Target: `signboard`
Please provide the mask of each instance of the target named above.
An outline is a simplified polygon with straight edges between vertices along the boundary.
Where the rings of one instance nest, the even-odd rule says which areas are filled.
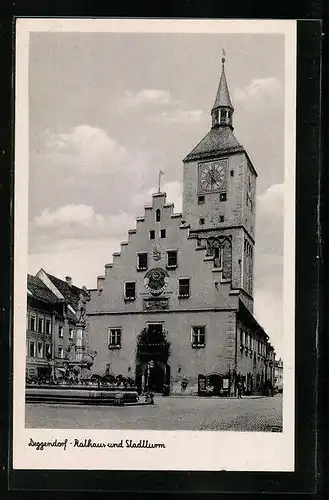
[[[229,388],[229,379],[223,379],[223,390],[228,390]]]
[[[160,299],[156,299],[152,298],[154,299],[144,299],[143,302],[143,309],[146,310],[165,310],[169,308],[169,303],[168,299],[164,298]]]

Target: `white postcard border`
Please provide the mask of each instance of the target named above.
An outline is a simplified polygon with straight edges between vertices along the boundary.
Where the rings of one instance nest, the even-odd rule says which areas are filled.
[[[295,385],[294,368],[295,292],[294,288],[295,278],[295,153],[296,113],[296,20],[208,20],[78,19],[28,19],[19,18],[16,23],[15,181],[14,216],[14,337],[13,352],[14,356],[13,433],[13,469],[28,469],[163,470],[290,471],[294,470],[294,452],[295,432],[294,427]],[[25,346],[26,324],[26,289],[28,234],[28,166],[29,150],[28,127],[29,120],[28,93],[29,35],[30,31],[87,32],[106,32],[217,33],[221,34],[266,33],[282,33],[285,37],[285,132],[284,271],[284,322],[285,360],[283,407],[283,433],[200,431],[160,431],[41,429],[25,429]],[[46,447],[41,451],[27,445],[31,436],[35,441],[69,440],[90,438],[95,441],[112,442],[122,439],[147,439],[152,442],[165,443],[166,449],[131,449],[125,448],[79,449],[68,446],[66,451],[61,448]]]

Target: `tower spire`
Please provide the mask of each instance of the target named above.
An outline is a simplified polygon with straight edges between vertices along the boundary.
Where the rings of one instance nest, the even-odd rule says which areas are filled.
[[[215,102],[211,111],[212,119],[212,128],[223,126],[228,126],[233,130],[232,121],[232,117],[234,110],[230,97],[229,91],[226,78],[225,71],[226,52],[222,48],[222,69],[218,88],[216,96]]]

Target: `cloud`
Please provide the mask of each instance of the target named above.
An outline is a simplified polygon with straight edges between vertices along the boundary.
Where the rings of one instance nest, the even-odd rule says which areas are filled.
[[[44,148],[39,154],[44,156],[43,161],[50,159],[60,165],[69,165],[70,168],[78,169],[82,173],[88,173],[93,174],[110,168],[119,169],[120,164],[128,158],[128,153],[126,149],[120,145],[102,129],[88,125],[80,125],[70,130],[68,133],[48,134]]]
[[[35,217],[35,226],[42,229],[42,233],[39,233],[38,243],[40,248],[44,251],[49,242],[49,236],[54,240],[82,238],[102,238],[108,236],[126,238],[128,229],[135,227],[135,217],[122,211],[108,215],[103,215],[95,212],[93,206],[79,205],[73,205],[66,205],[52,211],[47,208],[43,210],[39,216]]]
[[[252,107],[260,112],[264,109],[270,108],[277,107],[281,104],[282,106],[282,96],[283,90],[282,85],[279,79],[274,77],[267,77],[265,78],[253,79],[250,84],[243,88],[237,88],[234,92],[234,101],[249,108]]]
[[[256,236],[255,261],[255,313],[256,317],[270,336],[270,339],[276,349],[282,353],[283,305],[283,250],[284,184],[273,184],[257,197]]]
[[[35,221],[37,226],[44,227],[55,227],[67,224],[75,224],[89,227],[93,224],[100,225],[104,224],[104,216],[95,213],[93,207],[84,205],[67,205],[56,209],[58,210],[51,211],[47,208],[43,210],[40,216],[37,216]]]
[[[274,184],[265,190],[262,194],[257,197],[257,212],[260,216],[271,215],[274,217],[283,217],[284,201],[284,186],[283,182],[278,184]]]
[[[160,106],[164,105],[169,104],[171,100],[169,92],[165,90],[153,89],[145,89],[135,93],[127,91],[124,96],[121,100],[121,103],[128,107],[137,108],[146,105],[160,105]]]
[[[270,341],[274,347],[279,357],[282,356],[285,350],[284,348],[282,332],[283,328],[283,299],[266,288],[257,288],[255,291],[255,315],[258,321],[270,337]]]
[[[47,272],[63,279],[67,276],[72,276],[73,284],[80,286],[85,285],[90,288],[96,288],[96,277],[101,274],[104,274],[104,265],[112,260],[112,253],[120,250],[120,239],[116,238],[107,237],[96,241],[92,239],[68,239],[57,241],[53,241],[43,248],[36,252],[29,253],[28,258],[28,269],[31,274],[36,274],[41,267]]]
[[[176,124],[194,124],[198,123],[203,119],[205,115],[204,111],[200,110],[186,110],[179,109],[175,110],[166,112],[162,112],[159,116],[155,117],[154,120],[161,124],[167,125]]]
[[[177,181],[173,181],[165,183],[161,186],[161,191],[166,193],[166,203],[174,203],[174,210],[177,214],[182,211],[182,186],[181,182]],[[158,191],[158,186],[154,186],[149,189],[143,192],[138,193],[133,196],[133,202],[136,208],[139,212],[140,215],[142,213],[144,205],[152,204],[152,195]]]

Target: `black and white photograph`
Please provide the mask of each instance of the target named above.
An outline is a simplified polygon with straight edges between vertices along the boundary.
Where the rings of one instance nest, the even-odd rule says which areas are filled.
[[[294,257],[295,157],[295,21],[125,20],[21,19],[17,21],[15,207],[14,438],[14,463],[17,468],[61,468],[206,470],[210,469],[294,471]]]

